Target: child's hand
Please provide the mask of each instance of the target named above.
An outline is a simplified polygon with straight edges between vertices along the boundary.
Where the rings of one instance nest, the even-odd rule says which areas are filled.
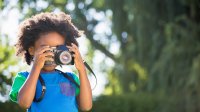
[[[79,71],[85,70],[85,66],[84,65],[83,60],[79,51],[78,47],[74,44],[72,42],[71,46],[67,46],[69,49],[69,51],[74,53],[72,56],[74,57],[74,61],[76,69]]]
[[[34,54],[34,60],[33,58],[34,62],[34,65],[37,67],[39,67],[39,69],[42,69],[44,65],[45,61],[49,60],[50,61],[54,61],[52,57],[55,55],[51,52],[48,52],[53,49],[48,46],[42,46],[42,47],[36,50]]]

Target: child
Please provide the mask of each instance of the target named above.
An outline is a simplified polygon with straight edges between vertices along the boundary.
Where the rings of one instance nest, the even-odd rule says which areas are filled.
[[[81,36],[82,32],[75,27],[71,21],[71,17],[64,13],[60,13],[56,14],[52,13],[42,13],[34,16],[24,21],[20,26],[18,35],[19,39],[16,45],[17,51],[17,55],[23,55],[25,59],[27,64],[32,66],[31,71],[29,72],[19,72],[16,76],[13,83],[10,93],[10,97],[12,101],[16,102],[23,108],[27,109],[28,112],[78,112],[79,109],[85,111],[89,111],[92,107],[92,94],[90,85],[89,81],[87,77],[86,70],[81,56],[78,48],[78,44],[76,38]],[[72,73],[66,73],[73,81],[69,80],[69,78],[65,78],[64,74],[54,69],[56,66],[54,56],[55,55],[52,51],[53,47],[59,46],[64,45],[73,53],[72,56],[74,58],[74,62],[75,66],[78,71],[79,75],[79,80],[76,75]],[[81,86],[75,86],[74,82],[79,84]],[[46,62],[52,62],[51,64]]]

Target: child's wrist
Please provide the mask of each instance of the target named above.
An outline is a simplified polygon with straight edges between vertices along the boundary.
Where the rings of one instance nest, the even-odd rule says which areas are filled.
[[[38,66],[35,64],[33,64],[32,69],[35,70],[41,71],[42,68]]]
[[[85,67],[81,67],[80,69],[77,69],[79,73],[86,72],[86,71]]]

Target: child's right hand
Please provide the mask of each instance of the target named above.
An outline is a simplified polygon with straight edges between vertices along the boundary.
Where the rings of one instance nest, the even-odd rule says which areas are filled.
[[[54,61],[53,56],[54,58],[54,53],[53,52],[49,52],[53,49],[48,46],[43,46],[37,49],[36,50],[34,53],[34,59],[33,57],[34,63],[33,61],[33,66],[38,67],[40,69],[42,69],[44,65],[45,61]]]

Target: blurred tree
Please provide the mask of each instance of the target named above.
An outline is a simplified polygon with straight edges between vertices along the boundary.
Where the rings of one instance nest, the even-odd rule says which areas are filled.
[[[185,112],[200,111],[199,103],[198,99],[200,98],[199,94],[200,80],[199,76],[200,60],[199,52],[200,48],[199,40],[200,34],[200,1],[198,0],[120,0],[85,0],[81,1],[77,0],[39,0],[41,1],[33,0],[19,0],[18,5],[20,10],[25,16],[24,18],[39,12],[46,11],[63,11],[71,14],[74,21],[78,28],[84,30],[87,38],[91,43],[89,52],[91,57],[93,54],[95,49],[98,49],[108,57],[113,60],[114,64],[113,68],[106,69],[106,58],[102,63],[101,69],[107,71],[109,82],[106,89],[111,91],[110,93],[114,95],[122,93],[124,94],[132,92],[161,93],[165,94],[166,97],[173,96],[175,102],[177,99],[179,103],[176,111],[180,111],[184,110]],[[110,25],[112,29],[111,33],[98,34],[95,30],[98,25],[104,21],[96,14],[100,14],[107,19],[113,21]],[[113,50],[119,50],[117,54],[112,52],[113,44],[119,43],[120,47]],[[7,1],[3,1],[3,5],[0,2],[0,6],[4,7]],[[180,98],[180,94],[184,97]]]
[[[17,63],[16,58],[15,59],[13,55],[14,51],[14,48],[8,47],[9,46],[8,43],[7,37],[3,37],[7,40],[5,42],[4,40],[4,44],[1,38],[0,41],[0,52],[1,50],[0,55],[0,95],[1,97],[5,97],[4,101],[8,99],[8,95],[9,91],[8,89],[12,82],[11,81],[12,75],[13,77],[15,73],[10,69],[12,69],[11,67],[15,65]]]
[[[122,61],[120,64],[123,68],[121,72],[119,70],[119,66],[115,66],[116,74],[119,74],[124,92],[130,92],[130,82],[134,81],[139,91],[143,91],[155,93],[156,91],[160,91],[164,93],[168,96],[172,95],[177,97],[183,94],[182,103],[181,103],[183,110],[188,112],[193,111],[200,111],[199,102],[199,75],[199,54],[200,48],[199,43],[200,29],[199,25],[200,19],[200,13],[197,12],[200,8],[200,0],[163,0],[165,1],[157,0],[152,1],[148,0],[127,0],[123,1],[117,0],[111,0],[107,3],[113,12],[113,30],[121,44],[121,53],[118,60]],[[130,69],[136,62],[146,71],[147,78],[147,82],[143,81],[142,88],[141,85],[141,80],[139,79],[140,73],[133,67]],[[125,39],[122,33],[127,32],[127,36]],[[135,81],[130,79],[131,76],[134,77]],[[178,100],[175,97],[174,101]]]
[[[22,112],[22,108],[21,110],[18,105],[15,104],[10,102],[5,102],[8,100],[8,96],[10,88],[12,81],[12,77],[15,76],[16,73],[15,69],[18,69],[17,64],[17,60],[15,56],[14,55],[14,49],[13,47],[9,47],[9,41],[7,36],[5,35],[1,35],[2,37],[0,39],[0,71],[0,103],[0,112],[7,112],[9,111]]]

